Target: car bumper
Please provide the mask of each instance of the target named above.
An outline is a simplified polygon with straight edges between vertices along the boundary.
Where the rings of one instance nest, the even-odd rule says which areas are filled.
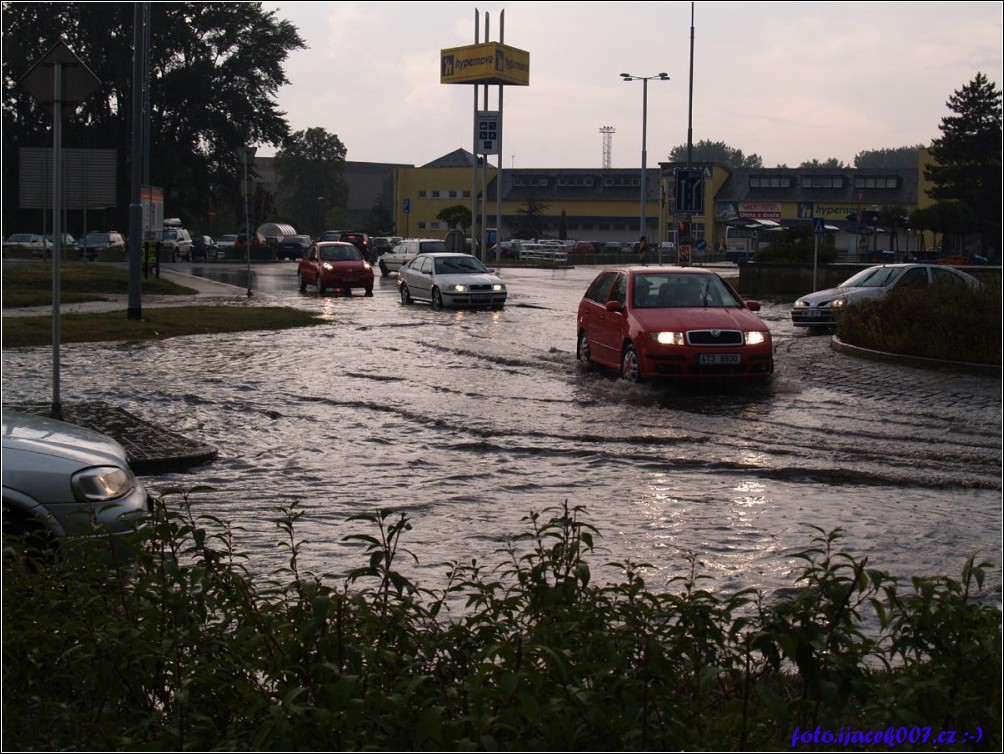
[[[507,292],[471,292],[473,293],[451,294],[443,294],[443,300],[444,306],[461,308],[466,307],[503,307],[507,299]]]
[[[771,348],[760,350],[730,351],[730,354],[738,353],[739,359],[736,363],[701,363],[701,356],[717,356],[721,354],[704,350],[698,351],[680,349],[672,352],[648,352],[640,354],[642,376],[649,379],[666,378],[761,378],[773,374],[773,354]]]
[[[827,309],[806,308],[804,309],[793,309],[791,312],[791,321],[794,326],[803,327],[836,327],[836,320],[834,314],[831,310]]]

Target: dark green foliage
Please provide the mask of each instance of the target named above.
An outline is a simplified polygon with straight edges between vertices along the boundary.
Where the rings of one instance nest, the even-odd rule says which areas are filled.
[[[691,162],[700,163],[713,162],[722,164],[734,169],[750,168],[759,169],[763,167],[762,158],[755,154],[746,155],[739,149],[733,148],[724,142],[715,142],[708,140],[701,140],[690,146],[690,157],[688,161],[688,144],[677,145],[670,151],[669,158],[670,162],[685,163]]]
[[[277,509],[275,521],[289,564],[266,577],[253,573],[233,542],[240,533],[212,516],[194,516],[187,493],[161,500],[132,562],[115,561],[101,546],[39,567],[18,556],[17,541],[5,541],[3,647],[4,749],[93,750],[777,750],[788,747],[795,727],[946,726],[984,732],[979,749],[1000,749],[1001,630],[999,609],[981,600],[986,563],[966,562],[961,580],[920,577],[907,586],[837,549],[840,533],[819,531],[809,548],[795,556],[804,564],[792,595],[769,605],[753,591],[723,597],[709,590],[698,557],[661,592],[648,591],[643,577],[652,567],[628,562],[601,565],[606,581],[598,584],[590,562],[596,532],[569,506],[526,517],[527,531],[511,539],[494,569],[475,562],[453,564],[442,592],[423,589],[406,573],[413,559],[402,544],[411,522],[388,510],[354,518],[368,527],[345,538],[362,546],[362,563],[339,584],[301,570],[296,508]]]
[[[1002,92],[984,75],[978,72],[974,79],[950,97],[947,104],[953,114],[942,118],[940,136],[931,143],[931,154],[937,163],[925,169],[925,177],[934,183],[929,193],[934,199],[961,202],[975,212],[975,226],[983,235],[983,249],[999,246],[1001,235],[1002,176]]]
[[[754,260],[758,262],[812,263],[816,252],[816,240],[811,223],[802,223],[796,226],[787,227],[771,236],[772,240],[771,245],[755,251]],[[817,264],[830,264],[838,257],[832,234],[819,239]]]
[[[924,144],[913,146],[872,150],[865,150],[854,156],[854,167],[858,169],[916,169],[919,163],[921,150],[925,148]]]
[[[278,216],[295,227],[299,232],[319,237],[324,230],[339,228],[345,225],[347,216],[348,187],[344,175],[346,148],[337,135],[328,133],[323,128],[316,127],[293,133],[275,155],[274,164],[279,181],[280,194],[283,198],[281,206],[277,208]]]
[[[927,289],[896,289],[883,299],[860,302],[848,308],[838,320],[838,335],[841,340],[859,347],[891,353],[950,361],[998,365],[1001,361],[1002,331],[1001,286],[985,286],[977,291],[954,285],[938,285]]]

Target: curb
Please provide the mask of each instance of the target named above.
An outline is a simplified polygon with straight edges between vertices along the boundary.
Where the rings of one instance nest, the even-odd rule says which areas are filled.
[[[950,361],[883,352],[851,345],[840,340],[837,335],[833,335],[830,344],[832,349],[848,355],[873,361],[897,364],[911,367],[971,374],[981,376],[1001,378],[1002,367],[997,365]]]

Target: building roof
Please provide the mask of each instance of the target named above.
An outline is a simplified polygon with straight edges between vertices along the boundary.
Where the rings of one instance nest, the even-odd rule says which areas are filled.
[[[422,166],[424,168],[454,168],[473,167],[475,164],[475,158],[473,154],[462,148],[458,148],[457,150],[442,156],[433,161]],[[476,162],[480,166],[484,159],[479,157]]]

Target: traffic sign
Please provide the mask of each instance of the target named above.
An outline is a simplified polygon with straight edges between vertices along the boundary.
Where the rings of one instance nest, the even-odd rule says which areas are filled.
[[[403,201],[403,213],[406,214],[410,213],[410,199],[406,197]]]
[[[825,226],[825,221],[821,218],[816,218],[814,221],[814,225],[813,230],[814,234],[819,236],[824,235],[826,231]]]
[[[704,214],[704,173],[702,169],[676,169],[676,212],[682,213],[699,214]]]

